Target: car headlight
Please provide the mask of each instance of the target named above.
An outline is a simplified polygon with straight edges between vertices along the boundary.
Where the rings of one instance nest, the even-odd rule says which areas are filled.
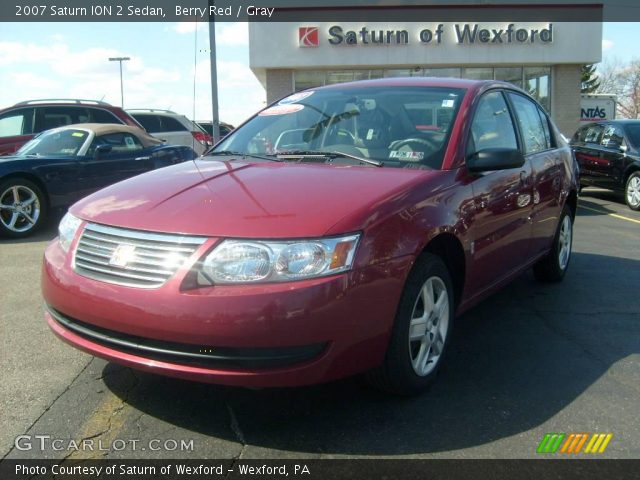
[[[225,240],[206,256],[202,264],[198,282],[205,285],[218,284],[231,284],[265,282],[278,282],[307,279],[348,271],[352,265],[359,236],[358,234],[341,237],[306,240],[272,241]]]
[[[68,252],[70,246],[75,236],[78,229],[82,223],[82,221],[69,213],[66,213],[60,222],[58,229],[59,235],[59,240],[61,248],[66,252]]]

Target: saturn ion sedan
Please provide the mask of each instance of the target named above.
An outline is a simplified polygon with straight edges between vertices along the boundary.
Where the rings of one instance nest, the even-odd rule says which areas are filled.
[[[317,383],[362,373],[377,387],[399,394],[419,393],[431,383],[447,355],[454,318],[531,267],[539,281],[555,282],[563,279],[569,265],[577,197],[576,164],[570,149],[542,107],[520,89],[502,82],[415,78],[355,82],[298,92],[271,105],[240,126],[204,157],[132,178],[97,192],[72,206],[59,225],[59,237],[46,248],[42,282],[47,322],[56,335],[76,348],[113,362],[149,372],[205,382],[256,387],[292,386]]]

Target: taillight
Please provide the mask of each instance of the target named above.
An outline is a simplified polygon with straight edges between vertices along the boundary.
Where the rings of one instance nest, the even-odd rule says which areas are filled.
[[[213,138],[209,135],[206,133],[198,131],[192,131],[191,133],[195,140],[199,141],[200,143],[207,144],[213,144]]]

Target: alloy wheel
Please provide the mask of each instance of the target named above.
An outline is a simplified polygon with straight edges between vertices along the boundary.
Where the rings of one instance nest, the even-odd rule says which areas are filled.
[[[5,228],[12,232],[19,233],[27,232],[35,227],[40,217],[41,211],[40,200],[35,192],[29,187],[22,185],[13,185],[0,194],[0,220]]]
[[[634,176],[629,179],[627,186],[626,192],[627,202],[632,208],[637,209],[640,205],[640,176]]]
[[[417,375],[422,377],[426,376],[434,370],[443,352],[449,325],[449,298],[445,283],[441,278],[434,276],[427,279],[421,289],[414,305],[409,327],[409,350],[411,362],[414,371]]]
[[[569,262],[571,252],[572,236],[571,219],[569,215],[565,215],[560,230],[558,240],[559,244],[558,255],[559,266],[561,270],[565,270]]]

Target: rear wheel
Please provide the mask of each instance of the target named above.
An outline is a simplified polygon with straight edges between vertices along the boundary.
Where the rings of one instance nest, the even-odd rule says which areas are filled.
[[[454,306],[452,282],[448,269],[440,258],[426,252],[420,256],[406,283],[395,320],[389,345],[383,365],[367,373],[367,380],[375,387],[395,394],[408,395],[419,393],[424,390],[432,383],[443,360],[453,323]]]
[[[536,263],[533,268],[534,275],[537,280],[544,282],[558,282],[563,279],[569,264],[572,248],[572,238],[573,222],[571,209],[565,205],[561,215],[552,248],[548,255],[543,258]]]
[[[631,174],[628,179],[625,188],[625,200],[629,208],[635,211],[640,210],[640,171],[636,171]]]
[[[0,235],[11,238],[22,238],[30,235],[42,225],[46,216],[46,203],[44,195],[37,185],[28,180],[20,178],[13,178],[0,183]]]

